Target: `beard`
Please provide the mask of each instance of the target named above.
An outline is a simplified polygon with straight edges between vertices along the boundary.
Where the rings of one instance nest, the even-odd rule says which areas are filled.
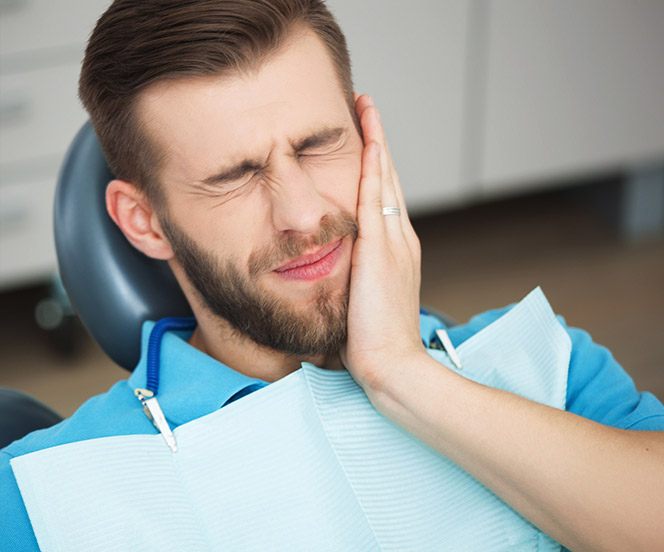
[[[333,289],[324,281],[315,284],[313,301],[306,309],[298,309],[287,300],[258,285],[257,276],[302,254],[314,246],[323,246],[334,240],[350,235],[353,241],[357,238],[358,228],[356,221],[347,211],[336,215],[326,215],[322,218],[318,235],[311,237],[288,235],[251,254],[248,263],[248,271],[243,273],[231,259],[223,259],[202,248],[164,213],[160,214],[160,222],[173,250],[189,281],[207,309],[214,315],[227,321],[233,330],[260,345],[289,354],[313,356],[336,354],[347,339],[347,322],[349,281],[342,290]]]

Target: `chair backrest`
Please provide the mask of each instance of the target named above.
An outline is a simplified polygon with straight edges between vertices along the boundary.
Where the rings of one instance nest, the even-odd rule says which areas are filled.
[[[150,259],[133,248],[107,214],[105,203],[105,192],[108,182],[113,179],[92,126],[88,121],[76,135],[64,160],[56,191],[54,211],[54,233],[60,274],[65,288],[75,310],[90,333],[112,359],[127,370],[133,370],[140,357],[140,329],[143,322],[149,319],[155,320],[167,316],[191,316],[191,310],[166,262]]]
[[[20,391],[0,388],[0,450],[12,442],[35,430],[49,427],[62,420],[60,416],[46,406],[30,396]]]
[[[55,195],[54,233],[61,278],[73,307],[93,337],[113,360],[126,369],[133,370],[140,357],[140,329],[144,320],[175,316],[191,316],[191,310],[167,264],[150,259],[134,249],[125,238],[107,214],[105,204],[105,187],[113,177],[106,163],[95,133],[90,124],[86,123],[75,136],[64,161]],[[60,416],[38,401],[18,391],[0,389],[0,449],[31,431],[51,426],[61,420]],[[437,313],[432,312],[451,325],[452,321]]]
[[[143,322],[149,319],[155,320],[168,316],[192,316],[191,310],[168,265],[164,262],[151,259],[134,249],[107,214],[105,203],[105,192],[108,182],[113,179],[92,126],[88,121],[76,135],[64,160],[55,196],[54,233],[60,273],[65,288],[75,310],[92,336],[112,359],[127,370],[133,370],[140,357],[140,329]],[[450,325],[454,323],[444,315],[434,313]]]

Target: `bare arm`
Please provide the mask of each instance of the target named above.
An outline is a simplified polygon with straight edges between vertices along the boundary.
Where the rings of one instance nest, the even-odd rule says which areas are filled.
[[[664,432],[628,431],[610,428],[575,415],[533,402],[507,392],[483,386],[457,375],[424,354],[411,361],[407,369],[393,369],[384,364],[373,369],[373,374],[389,374],[391,378],[373,377],[367,394],[377,409],[425,442],[464,468],[542,530],[572,550],[658,550],[664,546]]]
[[[468,471],[545,532],[572,550],[664,550],[664,432],[644,432],[619,430],[467,380],[427,356],[419,337],[420,244],[407,216],[399,181],[388,151],[377,111],[369,97],[361,96],[355,101],[366,144],[357,207],[359,235],[353,251],[348,318],[348,342],[341,352],[342,361],[378,410]],[[382,216],[381,207],[399,206],[402,216]]]

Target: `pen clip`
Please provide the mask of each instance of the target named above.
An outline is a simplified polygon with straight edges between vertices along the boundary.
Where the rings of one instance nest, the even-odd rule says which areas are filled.
[[[455,348],[452,343],[446,330],[444,329],[437,329],[435,332],[441,345],[456,368],[458,370],[462,370],[462,365],[461,360]]]
[[[173,453],[177,452],[177,443],[158,401],[153,392],[147,389],[136,388],[134,392],[135,396],[140,400],[146,415],[163,437],[166,443]]]

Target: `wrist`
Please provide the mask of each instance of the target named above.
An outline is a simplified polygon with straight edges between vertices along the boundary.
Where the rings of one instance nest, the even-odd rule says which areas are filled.
[[[442,395],[449,391],[449,387],[455,378],[455,374],[427,354],[425,349],[397,357],[392,357],[374,365],[368,372],[371,376],[364,387],[368,398],[379,412],[400,423],[411,417],[421,418],[424,414],[423,409],[439,406]]]

